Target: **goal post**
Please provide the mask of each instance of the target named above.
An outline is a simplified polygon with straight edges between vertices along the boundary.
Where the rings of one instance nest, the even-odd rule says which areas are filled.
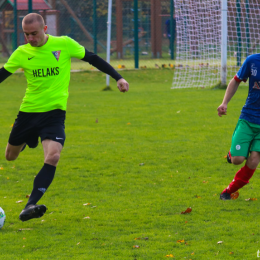
[[[260,0],[174,0],[176,25],[176,42],[175,65],[172,88],[211,87],[219,85],[226,85],[230,79],[234,76],[248,55],[260,52]]]
[[[221,7],[221,82],[222,86],[225,86],[227,82],[227,0],[222,0]]]

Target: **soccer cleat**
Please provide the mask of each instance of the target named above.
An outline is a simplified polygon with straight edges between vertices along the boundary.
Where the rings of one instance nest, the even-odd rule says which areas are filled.
[[[226,192],[224,192],[220,194],[220,199],[223,200],[231,200],[231,195],[228,193]]]
[[[231,155],[230,150],[227,155],[227,161],[228,163],[232,163],[231,159]]]
[[[33,218],[39,218],[43,216],[47,209],[45,205],[30,205],[23,209],[19,216],[19,218],[21,221],[25,221],[29,220]]]

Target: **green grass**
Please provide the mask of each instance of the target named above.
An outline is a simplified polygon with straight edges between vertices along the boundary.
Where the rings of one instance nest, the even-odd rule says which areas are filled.
[[[228,115],[222,118],[218,118],[216,109],[221,102],[225,91],[218,89],[181,89],[171,90],[173,70],[146,70],[142,71],[122,71],[122,75],[130,82],[130,92],[122,94],[117,90],[114,81],[110,81],[113,91],[100,91],[105,85],[105,75],[98,72],[72,73],[71,80],[66,125],[67,138],[56,173],[55,179],[41,201],[49,207],[44,217],[21,223],[18,218],[20,212],[26,204],[26,195],[30,194],[34,177],[43,165],[43,152],[41,146],[34,149],[26,149],[15,162],[7,162],[4,157],[4,153],[10,130],[26,88],[26,83],[23,74],[16,74],[6,80],[1,86],[1,98],[0,167],[0,206],[5,210],[7,217],[5,227],[0,231],[1,239],[0,257],[5,260],[22,259],[123,259],[156,259],[167,259],[167,255],[173,254],[175,259],[256,259],[260,238],[258,217],[259,209],[259,201],[244,201],[248,198],[259,198],[259,170],[257,169],[252,181],[240,191],[240,197],[233,201],[219,201],[219,194],[231,181],[235,173],[240,167],[227,164],[224,158],[230,146],[231,136],[247,94],[247,86],[241,86],[228,107]],[[191,214],[179,214],[188,207],[192,208]],[[176,242],[185,239],[185,244]],[[86,203],[92,203],[86,207],[82,205]],[[21,199],[23,203],[15,203]],[[141,248],[133,248],[136,244]]]

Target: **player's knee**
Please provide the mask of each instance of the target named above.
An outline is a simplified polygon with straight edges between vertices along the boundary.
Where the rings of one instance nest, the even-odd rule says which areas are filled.
[[[233,156],[231,160],[234,165],[239,165],[243,163],[245,159],[245,157],[241,156],[234,156],[234,158]]]
[[[247,162],[247,166],[248,164],[249,168],[254,169],[258,166],[259,162],[259,155],[255,155],[252,153],[248,159]]]
[[[48,155],[47,156],[45,160],[45,163],[56,166],[60,158],[60,153],[56,153]]]
[[[6,151],[5,153],[5,157],[7,161],[14,161],[18,156],[18,155],[13,153],[9,151]]]

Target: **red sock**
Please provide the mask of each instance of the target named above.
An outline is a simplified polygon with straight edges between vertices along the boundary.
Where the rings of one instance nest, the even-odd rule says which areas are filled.
[[[226,192],[230,194],[234,193],[235,192],[239,189],[243,187],[245,185],[249,183],[249,180],[253,175],[255,171],[255,169],[251,169],[246,165],[240,169],[236,174],[233,180],[229,185],[222,193]]]

